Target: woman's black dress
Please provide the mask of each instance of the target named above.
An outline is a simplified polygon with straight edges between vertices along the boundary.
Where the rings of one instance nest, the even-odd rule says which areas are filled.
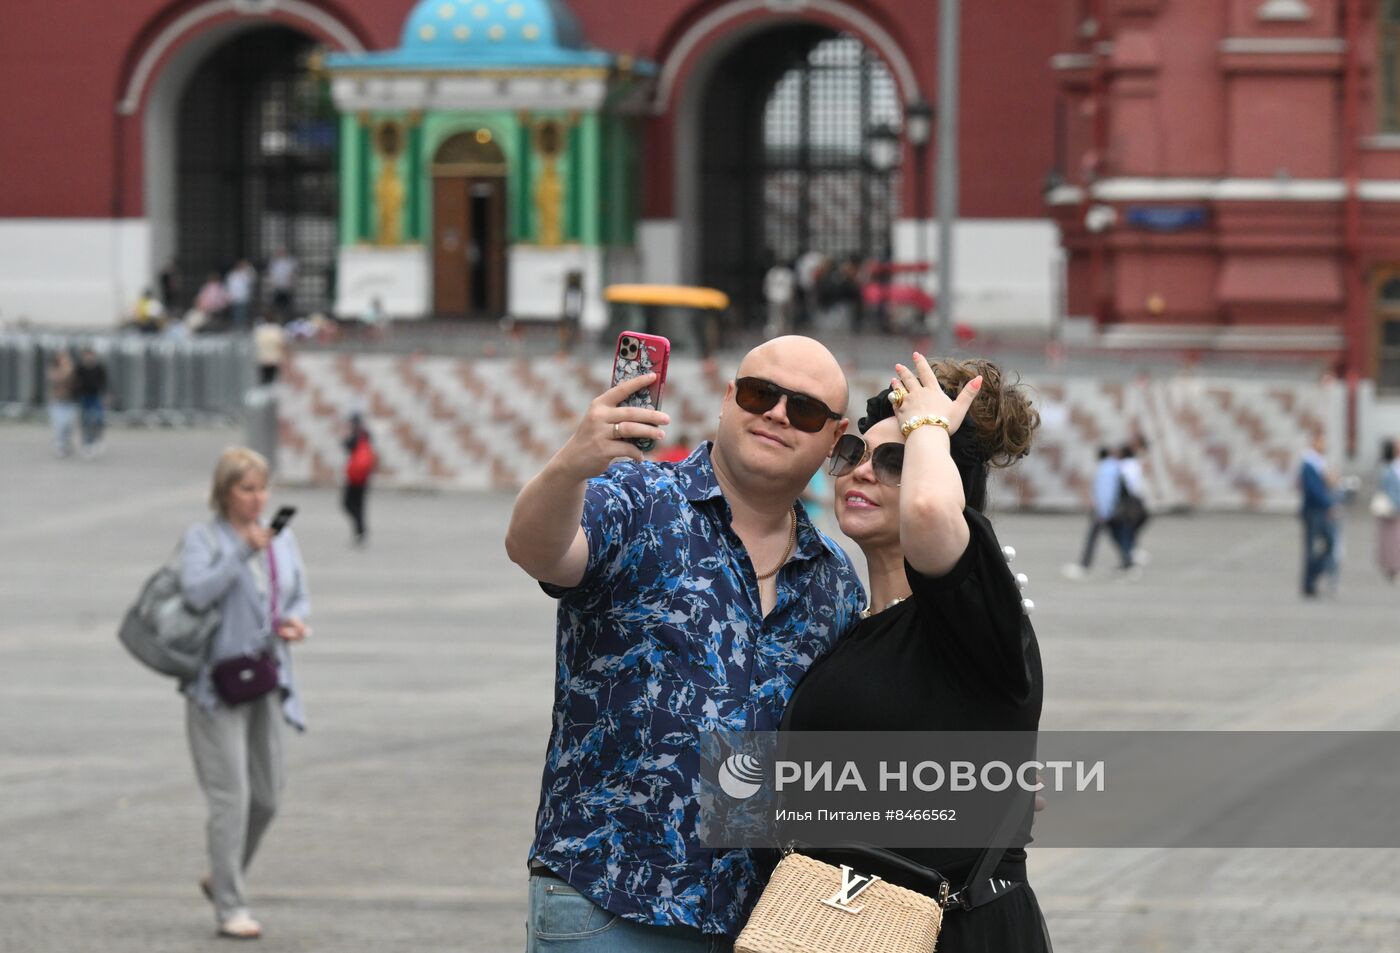
[[[1022,610],[1020,590],[988,520],[979,512],[967,509],[970,543],[955,567],[943,577],[927,577],[904,565],[913,595],[904,602],[857,623],[806,675],[795,690],[782,725],[788,731],[1037,731],[1043,695],[1041,660],[1033,628]],[[1028,883],[1005,896],[969,911],[953,909],[945,918],[937,953],[1003,953],[1047,950],[1039,907]],[[965,881],[979,854],[974,848],[898,848],[895,852],[960,884]],[[1019,847],[1008,850],[993,876],[1025,883],[1025,850]],[[928,884],[909,881],[896,870],[882,871],[872,870],[894,883],[927,893]]]

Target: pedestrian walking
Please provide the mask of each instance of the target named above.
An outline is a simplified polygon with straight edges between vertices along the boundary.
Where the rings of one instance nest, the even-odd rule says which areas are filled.
[[[1326,448],[1326,437],[1319,431],[1315,436],[1309,450],[1304,453],[1299,472],[1301,499],[1300,515],[1303,523],[1304,537],[1302,595],[1306,598],[1317,597],[1317,580],[1335,566],[1335,552],[1338,540],[1337,535],[1335,480],[1328,468],[1325,456]]]
[[[866,599],[847,554],[813,526],[797,499],[845,430],[846,384],[840,365],[825,347],[810,338],[775,337],[747,354],[725,392],[716,436],[678,464],[647,463],[631,439],[665,440],[666,414],[620,404],[654,380],[650,374],[620,383],[594,400],[575,433],[517,497],[506,540],[507,554],[558,600],[555,698],[530,863],[527,950],[710,951],[725,949],[756,895],[760,875],[748,850],[702,848],[697,827],[701,729],[729,726],[767,732],[775,729],[797,678],[854,622]]]
[[[1377,558],[1379,568],[1388,581],[1394,583],[1400,572],[1400,459],[1394,439],[1387,438],[1382,445],[1382,463],[1378,475],[1376,491],[1372,498],[1370,509],[1376,520],[1378,545]]]
[[[47,406],[52,432],[54,454],[60,457],[68,457],[73,451],[74,430],[78,415],[78,406],[76,400],[76,373],[71,357],[66,349],[60,348],[51,357],[46,373],[46,386]]]
[[[1069,579],[1083,579],[1091,569],[1099,535],[1107,530],[1120,554],[1120,566],[1125,569],[1131,567],[1131,553],[1130,544],[1120,525],[1114,522],[1123,485],[1120,462],[1108,447],[1101,446],[1098,451],[1098,462],[1095,469],[1092,486],[1092,506],[1089,529],[1079,562],[1063,565],[1062,572]]]
[[[564,291],[561,303],[561,313],[558,332],[558,354],[562,356],[572,353],[578,341],[584,305],[584,294],[583,273],[578,270],[570,270],[565,274]]]
[[[286,347],[284,327],[267,316],[262,316],[254,331],[254,349],[259,372],[259,383],[265,386],[275,382],[285,358]]]
[[[242,259],[227,275],[225,281],[232,325],[235,330],[243,331],[248,329],[257,275],[256,271],[248,260]]]
[[[1139,441],[1123,444],[1118,453],[1121,487],[1112,522],[1116,525],[1116,530],[1122,540],[1120,547],[1126,551],[1129,565],[1139,568],[1145,561],[1145,554],[1140,551],[1139,542],[1141,531],[1150,519],[1146,504],[1146,485],[1141,462],[1138,456],[1139,447],[1145,449],[1145,444]]]
[[[764,334],[769,338],[788,334],[792,329],[792,319],[793,306],[796,289],[796,279],[793,269],[785,262],[770,254],[771,266],[765,274],[763,288],[764,295],[767,306],[767,323]]]
[[[802,330],[814,322],[820,311],[819,288],[824,270],[828,267],[828,261],[824,254],[814,249],[806,252],[797,259],[794,270],[798,293],[798,305],[795,316],[795,330]]]
[[[276,533],[262,521],[268,498],[268,464],[260,454],[238,446],[225,451],[215,465],[210,498],[215,519],[190,526],[184,537],[181,560],[181,586],[186,600],[196,612],[218,605],[221,617],[207,660],[195,678],[180,687],[186,698],[186,727],[193,763],[209,809],[206,830],[209,871],[199,886],[213,905],[220,936],[249,940],[262,934],[247,905],[244,877],[278,808],[284,778],[283,723],[304,732],[305,715],[292,664],[290,646],[310,636],[308,579],[297,544],[290,527]]]
[[[266,279],[272,295],[272,309],[279,324],[285,324],[294,317],[295,288],[298,270],[298,260],[291,255],[285,247],[279,247],[268,265],[266,272]]]
[[[107,369],[91,345],[82,349],[79,364],[75,373],[75,386],[81,414],[82,452],[85,457],[98,456],[102,451],[105,431],[108,382]]]
[[[344,442],[347,458],[342,504],[352,523],[353,541],[356,546],[364,546],[367,542],[367,530],[365,511],[370,482],[378,462],[371,436],[360,413],[353,413],[349,420],[349,431]]]

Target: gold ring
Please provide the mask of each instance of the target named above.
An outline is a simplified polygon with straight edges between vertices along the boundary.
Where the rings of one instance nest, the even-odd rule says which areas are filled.
[[[613,423],[613,440],[623,440],[620,432],[620,423]]]
[[[900,408],[903,402],[908,395],[907,391],[903,389],[895,389],[890,392],[888,399],[891,405],[896,409]]]

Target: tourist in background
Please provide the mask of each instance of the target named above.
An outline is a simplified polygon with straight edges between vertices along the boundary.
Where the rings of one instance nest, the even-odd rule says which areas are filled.
[[[235,330],[241,331],[249,329],[250,312],[257,276],[256,269],[244,258],[228,274],[225,280],[232,324]]]
[[[1150,518],[1146,507],[1145,482],[1142,466],[1137,454],[1139,450],[1145,450],[1146,446],[1140,438],[1122,446],[1118,452],[1120,479],[1121,483],[1119,497],[1112,520],[1114,532],[1121,540],[1120,547],[1127,553],[1127,564],[1124,568],[1140,567],[1145,561],[1145,554],[1141,553],[1138,544],[1141,531]]]
[[[47,407],[52,430],[54,453],[60,457],[70,456],[73,449],[73,433],[78,411],[75,399],[76,389],[76,376],[72,359],[66,349],[60,349],[52,355],[46,374]]]
[[[371,437],[360,413],[352,413],[349,422],[349,431],[344,442],[347,458],[343,496],[343,508],[352,521],[353,541],[356,546],[363,546],[367,541],[367,529],[365,517],[365,508],[370,481],[378,462]]]
[[[285,247],[279,247],[269,263],[266,272],[266,279],[272,295],[272,308],[278,323],[284,324],[294,316],[294,300],[298,266],[298,262]]]
[[[254,332],[254,347],[259,373],[259,384],[269,385],[275,382],[285,357],[286,346],[285,341],[286,335],[283,326],[267,316],[262,316]]]
[[[1108,447],[1100,447],[1092,485],[1092,507],[1089,531],[1083,549],[1081,559],[1078,563],[1069,563],[1062,567],[1063,574],[1069,579],[1081,579],[1087,576],[1091,568],[1098,537],[1106,529],[1120,551],[1120,566],[1125,569],[1131,566],[1131,552],[1118,525],[1112,521],[1117,510],[1122,487],[1121,464]]]
[[[1372,499],[1371,510],[1376,519],[1378,546],[1377,556],[1379,568],[1388,581],[1394,583],[1400,571],[1400,461],[1397,457],[1395,439],[1387,438],[1382,445],[1382,462],[1378,476],[1378,484],[1376,492]]]
[[[797,307],[794,317],[794,330],[802,330],[814,322],[820,308],[818,291],[822,275],[828,265],[826,255],[814,249],[806,252],[797,259],[794,270],[798,293],[797,298]]]
[[[1306,598],[1317,597],[1317,579],[1334,566],[1337,535],[1335,480],[1329,471],[1325,455],[1327,438],[1319,431],[1314,437],[1310,449],[1304,453],[1299,472],[1299,482],[1302,500],[1300,513],[1304,527],[1304,564],[1302,595]]]
[[[92,347],[83,347],[78,368],[75,373],[75,389],[81,412],[82,452],[84,456],[91,457],[102,453],[105,430],[108,381],[106,368]]]
[[[764,277],[763,291],[767,307],[767,323],[765,329],[765,336],[772,337],[789,334],[793,326],[793,305],[796,289],[796,276],[791,266],[770,252],[771,265]]]

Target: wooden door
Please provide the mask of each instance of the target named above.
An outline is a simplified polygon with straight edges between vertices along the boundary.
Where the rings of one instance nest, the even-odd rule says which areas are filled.
[[[443,176],[434,178],[434,311],[441,316],[481,315],[497,319],[504,315],[506,306],[506,179],[502,177]]]
[[[505,178],[495,177],[472,180],[472,210],[481,266],[476,273],[478,281],[472,293],[480,309],[495,318],[505,315],[506,297],[506,217]]]
[[[464,316],[470,312],[470,266],[471,236],[469,180],[461,177],[434,177],[433,229],[434,233],[433,279],[434,287],[434,313],[443,316]]]

